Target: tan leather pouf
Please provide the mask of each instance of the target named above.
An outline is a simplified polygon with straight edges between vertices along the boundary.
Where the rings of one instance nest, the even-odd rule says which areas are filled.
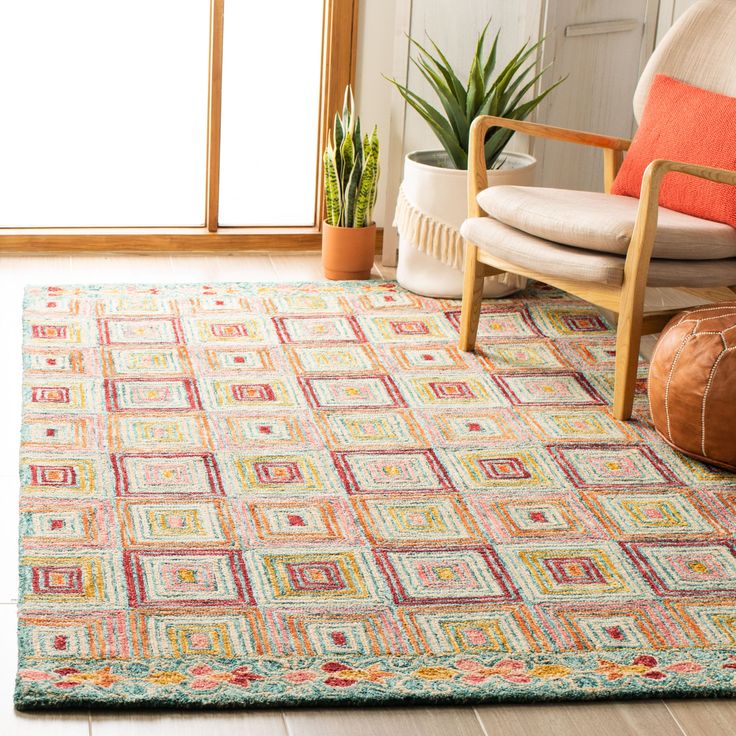
[[[736,471],[736,301],[686,311],[672,319],[663,332],[656,346],[649,370],[649,398],[652,417],[658,433],[670,444],[682,452],[705,462]]]

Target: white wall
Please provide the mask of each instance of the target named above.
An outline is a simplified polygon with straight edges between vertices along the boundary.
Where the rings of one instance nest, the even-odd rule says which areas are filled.
[[[669,28],[679,17],[683,12],[694,4],[698,0],[660,0],[659,9],[659,14],[657,26],[657,44]]]
[[[395,40],[396,0],[359,0],[359,10],[358,43],[355,93],[357,106],[363,128],[368,131],[377,123],[382,148],[381,161],[382,171],[378,187],[378,198],[374,214],[378,226],[384,226],[384,216],[390,143],[389,137],[391,88],[389,84],[381,75],[393,76],[393,56]]]

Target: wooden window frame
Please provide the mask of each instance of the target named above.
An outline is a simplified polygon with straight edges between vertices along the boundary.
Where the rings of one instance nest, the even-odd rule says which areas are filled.
[[[315,225],[310,227],[223,227],[218,225],[222,76],[224,0],[210,0],[210,31],[205,226],[200,227],[96,228],[0,228],[0,252],[18,254],[76,253],[92,252],[121,253],[215,253],[253,251],[319,250],[321,242],[321,216],[323,205],[321,165],[315,161],[317,181],[315,204]],[[324,0],[323,35],[320,89],[318,153],[323,150],[329,125],[336,111],[341,108],[345,86],[355,81],[359,0]]]

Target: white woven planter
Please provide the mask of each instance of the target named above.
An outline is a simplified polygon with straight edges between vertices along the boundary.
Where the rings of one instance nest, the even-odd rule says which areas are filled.
[[[405,157],[404,177],[397,205],[396,222],[399,234],[399,259],[396,279],[402,287],[420,295],[444,298],[459,298],[462,294],[464,247],[459,228],[467,214],[467,171],[447,168],[448,158],[444,151],[414,151]],[[529,155],[518,153],[503,153],[501,168],[488,171],[488,185],[532,185],[536,159]],[[516,275],[505,274],[486,278],[484,293],[485,297],[503,297],[525,286],[526,280]]]

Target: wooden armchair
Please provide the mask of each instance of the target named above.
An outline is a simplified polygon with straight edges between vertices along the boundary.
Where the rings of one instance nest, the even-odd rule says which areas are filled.
[[[474,349],[481,306],[484,276],[510,272],[547,283],[618,314],[613,415],[622,420],[631,417],[641,335],[659,332],[679,309],[644,313],[645,286],[696,287],[728,286],[736,292],[736,231],[728,226],[658,208],[660,182],[671,171],[736,186],[736,172],[674,161],[655,160],[646,168],[639,201],[608,195],[630,140],[482,115],[471,126],[468,183],[468,217],[461,231],[466,240],[466,258],[459,347],[466,352]],[[736,73],[733,68],[731,49],[736,48],[736,3],[731,0],[701,0],[682,16],[655,51],[640,80],[635,99],[635,112],[639,118],[654,74],[661,73],[725,94],[736,95]],[[578,192],[527,187],[498,187],[488,190],[483,142],[489,127],[505,127],[529,135],[602,148],[605,193]],[[550,238],[548,221],[535,227],[534,219],[547,220],[544,208],[561,210],[576,229],[575,215],[587,220],[588,232],[563,233],[565,223],[559,224],[560,239]],[[607,207],[613,214],[604,221],[618,225],[634,222],[630,237],[620,251],[620,226],[616,233],[617,241],[596,232],[595,213],[608,214]],[[676,258],[660,247],[667,257],[655,257],[659,229],[680,242]],[[515,213],[514,227],[493,217],[495,210]],[[733,230],[734,249],[729,257],[718,257],[729,238],[728,229]],[[688,256],[681,240],[693,237],[698,245]],[[579,242],[586,237],[596,241],[596,247],[588,250]],[[692,46],[699,46],[698,66],[692,65]],[[708,44],[717,42],[728,49],[716,48],[709,54]],[[544,232],[543,238],[530,232]],[[484,198],[484,190],[494,196]],[[707,255],[702,248],[712,247]]]

